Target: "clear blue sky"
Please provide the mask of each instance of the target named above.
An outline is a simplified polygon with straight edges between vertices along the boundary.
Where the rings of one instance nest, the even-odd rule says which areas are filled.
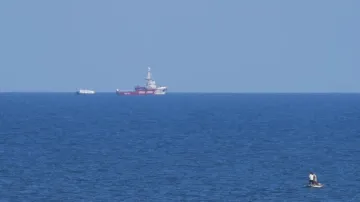
[[[284,0],[182,0],[178,1],[162,0],[131,0],[127,1],[113,0],[61,0],[57,1],[43,0],[2,0],[0,6],[0,91],[74,91],[78,88],[89,88],[99,91],[114,92],[116,88],[123,89],[132,89],[135,84],[143,84],[148,66],[152,67],[154,79],[160,84],[168,86],[170,92],[360,92],[360,0],[300,0],[296,1]]]

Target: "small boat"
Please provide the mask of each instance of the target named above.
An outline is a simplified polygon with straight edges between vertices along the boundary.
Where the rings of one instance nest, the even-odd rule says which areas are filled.
[[[76,94],[80,95],[89,94],[95,94],[95,91],[86,89],[81,89],[77,91]]]
[[[321,188],[325,185],[323,184],[320,183],[316,184],[310,184],[306,185],[309,187],[316,188]]]

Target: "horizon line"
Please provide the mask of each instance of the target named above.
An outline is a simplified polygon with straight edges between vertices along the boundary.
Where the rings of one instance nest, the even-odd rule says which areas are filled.
[[[322,91],[311,91],[305,92],[307,91],[301,92],[303,91],[298,92],[294,91],[282,92],[277,92],[275,91],[271,92],[267,92],[257,91],[259,92],[254,91],[232,92],[216,92],[218,91],[211,92],[203,91],[205,92],[199,91],[195,92],[177,91],[175,92],[168,92],[165,94],[360,94],[360,91],[339,92],[334,91],[334,92],[328,91],[330,92]],[[68,93],[66,94],[72,93],[76,94],[76,91],[0,91],[0,93],[28,93],[26,94],[33,93]],[[96,94],[101,93],[112,93],[116,94],[116,92],[110,91],[95,91]]]

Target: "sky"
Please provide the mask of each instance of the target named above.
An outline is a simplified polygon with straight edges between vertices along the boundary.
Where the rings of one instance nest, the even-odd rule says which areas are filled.
[[[360,0],[303,0],[299,1],[279,0],[183,0],[179,1],[159,0],[133,0],[129,1],[109,0],[64,0],[58,1],[40,0],[26,1],[28,0],[0,1],[0,91],[43,92],[73,92],[80,88],[87,88],[102,92],[113,92],[117,89],[128,90],[139,84],[144,84],[147,68],[152,67],[153,77],[159,85],[168,86],[168,92],[360,92],[360,11]]]

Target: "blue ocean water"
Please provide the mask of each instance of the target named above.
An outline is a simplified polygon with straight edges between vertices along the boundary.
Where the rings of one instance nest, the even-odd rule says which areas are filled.
[[[350,201],[360,201],[360,94],[169,94],[164,96],[132,97],[123,97],[112,94],[99,94],[88,96],[79,96],[68,93],[31,93],[25,94],[1,93],[0,101],[0,201],[165,201]],[[320,182],[326,185],[322,188],[306,188],[309,171],[315,172]]]

